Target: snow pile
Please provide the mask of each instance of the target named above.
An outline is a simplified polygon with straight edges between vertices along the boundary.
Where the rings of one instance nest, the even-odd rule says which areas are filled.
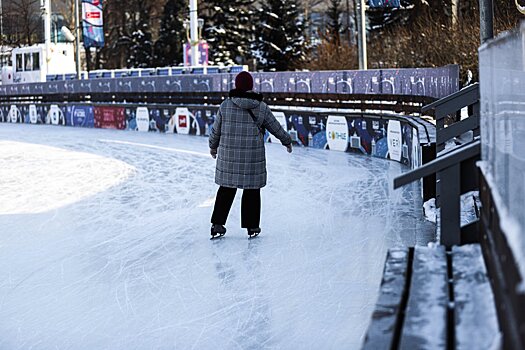
[[[475,202],[475,198],[479,198],[479,191],[471,191],[461,195],[460,201],[460,222],[462,227],[468,224],[477,220],[478,218],[475,209],[476,204]]]
[[[431,222],[436,223],[437,211],[435,202],[435,198],[430,199],[424,203],[423,207],[424,211],[425,219]]]

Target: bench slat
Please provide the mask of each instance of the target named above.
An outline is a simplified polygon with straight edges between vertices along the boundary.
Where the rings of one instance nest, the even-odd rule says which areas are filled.
[[[455,327],[456,349],[501,349],[501,337],[499,329],[493,293],[490,284],[479,243],[452,248],[455,309],[454,313],[455,319]]]
[[[443,246],[435,247],[415,247],[410,293],[400,343],[400,349],[445,349],[447,345],[447,319],[448,295],[446,251]]]
[[[393,248],[388,251],[379,295],[368,330],[362,349],[372,350],[383,349],[391,349],[396,326],[398,320],[398,315],[400,312],[400,305],[405,287],[407,273],[408,259],[408,248]]]

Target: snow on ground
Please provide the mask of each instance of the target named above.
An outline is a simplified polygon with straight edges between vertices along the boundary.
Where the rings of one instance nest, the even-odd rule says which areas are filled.
[[[235,201],[227,226],[228,232],[224,239],[209,241],[209,220],[217,187],[214,183],[214,162],[208,155],[207,138],[167,134],[143,134],[119,131],[7,124],[0,124],[0,349],[248,349],[252,348],[313,349],[359,348],[375,304],[387,247],[424,244],[433,239],[434,226],[423,219],[420,190],[415,184],[396,191],[392,190],[392,179],[406,169],[396,162],[344,153],[298,148],[290,155],[279,145],[267,145],[269,184],[262,191],[262,234],[251,241],[240,227],[239,198]]]

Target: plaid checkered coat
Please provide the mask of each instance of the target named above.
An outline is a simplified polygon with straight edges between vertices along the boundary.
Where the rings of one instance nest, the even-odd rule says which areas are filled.
[[[231,90],[230,97],[221,104],[209,138],[209,149],[218,149],[218,155],[216,164],[215,183],[221,186],[244,189],[257,189],[265,186],[267,179],[264,136],[247,110],[251,109],[257,120],[257,124],[268,131],[280,140],[283,145],[288,145],[292,142],[290,137],[273,115],[267,104],[263,102],[260,94],[249,92],[244,93],[236,90]]]

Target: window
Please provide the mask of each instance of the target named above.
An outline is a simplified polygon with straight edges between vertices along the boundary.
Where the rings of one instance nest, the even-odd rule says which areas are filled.
[[[23,71],[23,59],[22,54],[16,54],[16,71],[18,72]]]
[[[36,71],[40,70],[40,57],[39,52],[36,52],[32,54],[32,60],[33,70]]]
[[[24,61],[25,71],[30,71],[32,70],[31,55],[30,53],[26,53],[25,55],[24,53]]]

